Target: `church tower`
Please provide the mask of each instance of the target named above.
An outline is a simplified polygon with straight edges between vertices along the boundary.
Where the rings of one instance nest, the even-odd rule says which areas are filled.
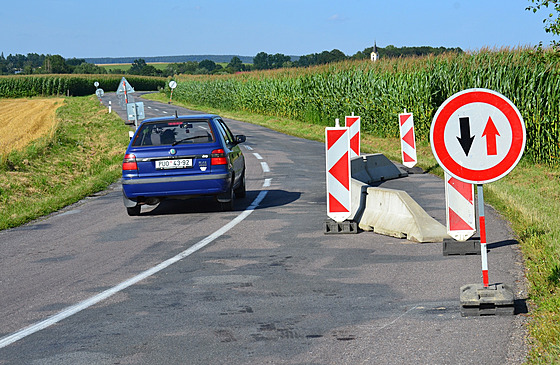
[[[374,62],[378,60],[379,58],[379,54],[377,49],[376,42],[374,42],[374,46],[370,56],[371,57],[371,61]]]

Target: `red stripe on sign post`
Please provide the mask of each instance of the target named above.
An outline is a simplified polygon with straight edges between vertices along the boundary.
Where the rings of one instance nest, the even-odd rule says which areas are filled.
[[[406,113],[399,114],[399,122],[401,142],[402,160],[404,166],[411,168],[415,166],[417,162],[417,156],[415,144],[413,113],[408,113],[404,112]]]
[[[337,222],[341,222],[347,219],[351,214],[351,185],[350,181],[351,177],[350,166],[350,137],[349,128],[345,127],[330,127],[325,129],[326,147],[326,169],[327,191],[327,215]]]
[[[488,265],[487,252],[487,247],[485,217],[484,209],[483,188],[483,184],[478,184],[477,187],[478,200],[479,210],[479,229],[480,233],[481,255],[482,271],[483,281],[483,285],[485,288],[489,286]]]

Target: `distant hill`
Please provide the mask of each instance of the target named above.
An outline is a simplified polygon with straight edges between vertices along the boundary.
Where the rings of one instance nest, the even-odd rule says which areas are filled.
[[[229,63],[233,57],[238,57],[243,63],[252,64],[253,62],[253,56],[225,55],[181,55],[179,56],[167,56],[145,57],[114,57],[88,58],[84,58],[86,62],[94,64],[117,64],[124,63],[122,64],[132,63],[138,59],[144,59],[146,63],[162,62],[163,63],[180,63],[192,61],[199,62],[207,59],[219,63]]]

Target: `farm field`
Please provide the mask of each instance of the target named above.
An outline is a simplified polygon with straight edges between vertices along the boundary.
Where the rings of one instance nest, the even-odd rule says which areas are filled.
[[[132,65],[131,63],[114,63],[110,64],[97,64],[97,66],[99,66],[107,70],[115,69],[119,69],[125,71],[123,72],[128,72]],[[147,63],[147,65],[149,65],[154,66],[156,69],[164,71],[169,65],[174,63],[155,62],[157,63]],[[226,67],[228,63],[215,63],[220,65],[225,68]]]
[[[31,142],[44,135],[53,133],[56,123],[56,110],[64,104],[64,98],[34,98],[32,99],[0,99],[0,157],[3,157],[13,150],[21,150]]]
[[[101,106],[94,96],[87,97],[12,99],[0,99],[0,110],[2,129],[0,141],[9,147],[0,160],[0,230],[18,226],[62,208],[106,187],[117,180],[121,172],[122,154],[128,142],[127,132],[129,129],[115,113],[108,114],[107,109]],[[22,115],[11,120],[15,115]]]
[[[107,70],[114,69],[118,69],[122,70],[126,72],[131,68],[132,64],[133,63],[115,63],[111,64],[97,64],[97,66],[99,66]],[[147,65],[150,65],[155,67],[156,69],[161,70],[165,70],[170,63],[147,63]]]

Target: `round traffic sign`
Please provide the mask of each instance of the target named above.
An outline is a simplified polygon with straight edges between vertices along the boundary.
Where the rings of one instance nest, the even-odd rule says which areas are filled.
[[[483,184],[498,180],[509,173],[519,161],[525,148],[526,138],[525,124],[519,111],[511,101],[501,94],[492,90],[484,89],[468,89],[455,94],[449,98],[440,106],[433,119],[430,131],[430,140],[433,153],[440,166],[451,175],[462,181],[474,184]]]
[[[177,84],[177,82],[173,80],[169,82],[169,87],[172,89],[176,88]]]

